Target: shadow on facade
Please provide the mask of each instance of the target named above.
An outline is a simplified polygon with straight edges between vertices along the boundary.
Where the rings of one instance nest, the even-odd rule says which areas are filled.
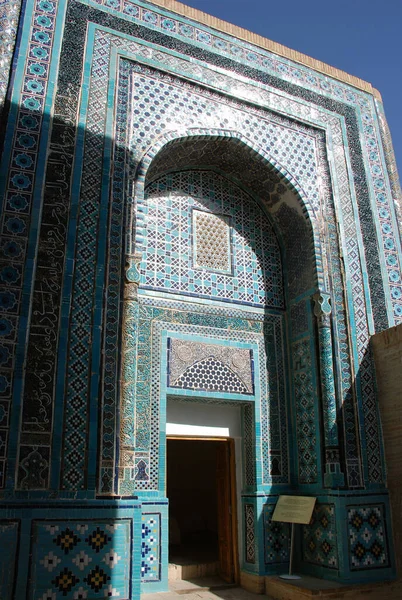
[[[130,371],[140,358],[147,363],[150,354],[137,355],[140,320],[145,330],[157,316],[159,308],[138,309],[138,322],[129,322],[129,330],[123,328],[124,296],[128,285],[126,263],[133,253],[149,252],[140,265],[142,275],[157,283],[143,286],[166,295],[185,292],[182,274],[192,266],[188,263],[177,279],[167,277],[165,252],[158,263],[157,244],[151,250],[147,236],[132,246],[127,224],[139,224],[130,214],[133,198],[127,145],[93,133],[97,124],[76,131],[74,110],[68,119],[59,119],[56,105],[46,159],[38,133],[49,125],[49,117],[23,107],[10,107],[9,122],[16,116],[14,152],[6,136],[3,155],[3,174],[9,173],[5,198],[1,305],[8,353],[15,352],[15,364],[8,358],[4,361],[5,394],[12,398],[8,443],[8,462],[3,507],[11,514],[9,571],[4,598],[15,587],[17,597],[23,597],[26,584],[39,596],[51,589],[100,589],[131,584],[133,597],[139,593],[140,572],[146,585],[166,578],[166,548],[159,537],[167,530],[167,502],[158,471],[158,446],[151,448],[152,435],[159,437],[159,413],[148,403],[152,383],[149,365],[126,379],[122,367],[122,354]],[[189,310],[187,316],[171,322],[234,331],[248,331],[264,335],[267,380],[261,394],[258,415],[248,403],[242,414],[249,425],[244,452],[246,458],[244,504],[253,508],[255,519],[250,521],[255,536],[247,547],[247,522],[245,526],[245,565],[251,570],[282,569],[287,560],[287,526],[275,532],[270,518],[277,497],[272,496],[263,509],[255,489],[266,493],[307,489],[309,493],[324,494],[321,471],[330,460],[324,454],[324,412],[320,406],[320,362],[322,350],[311,298],[318,292],[311,232],[300,204],[279,174],[233,141],[225,139],[195,139],[157,154],[147,174],[144,205],[166,193],[171,204],[186,195],[197,197],[193,208],[204,214],[219,214],[220,223],[230,224],[233,234],[230,270],[241,245],[247,246],[242,265],[246,290],[235,306],[265,307],[265,317],[255,321],[234,316]],[[171,231],[155,203],[154,233],[163,248]],[[194,231],[189,232],[188,252],[178,229],[177,252],[189,257],[194,250]],[[272,535],[283,542],[267,559],[261,541]],[[199,293],[205,300],[232,302],[237,291],[233,285],[230,297]],[[121,391],[135,392],[120,413]],[[69,113],[69,98],[58,97],[58,107]],[[204,243],[204,261],[215,249],[213,236],[209,247]],[[237,193],[243,200],[241,216],[233,200]],[[49,568],[49,557],[52,552],[59,558],[55,567]],[[226,280],[235,274],[215,273],[216,279]],[[256,223],[265,228],[266,236],[261,240]],[[340,462],[338,440],[334,463]],[[330,340],[331,354],[338,342]],[[161,272],[159,281],[151,269]],[[141,226],[146,233],[150,221]],[[329,424],[327,436],[334,434]]]

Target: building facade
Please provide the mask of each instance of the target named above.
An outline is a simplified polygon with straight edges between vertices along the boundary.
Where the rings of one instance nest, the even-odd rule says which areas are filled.
[[[270,520],[279,494],[313,496],[318,499],[312,522],[297,532],[297,568],[301,573],[353,583],[389,580],[396,576],[382,437],[369,337],[402,321],[401,243],[398,222],[400,191],[391,142],[379,93],[367,83],[170,0],[38,0],[1,2],[0,19],[5,32],[0,77],[2,107],[0,306],[1,562],[1,598],[39,600],[95,598],[137,598],[140,592],[167,590],[169,526],[182,538],[186,529],[178,514],[169,516],[169,481],[176,477],[175,500],[189,516],[208,480],[205,472],[195,493],[180,487],[181,455],[193,452],[179,452],[171,465],[166,438],[214,439],[217,458],[210,477],[218,477],[218,499],[229,486],[230,519],[217,509],[220,564],[230,579],[286,572],[289,560],[289,526]],[[224,543],[234,549],[228,559]]]

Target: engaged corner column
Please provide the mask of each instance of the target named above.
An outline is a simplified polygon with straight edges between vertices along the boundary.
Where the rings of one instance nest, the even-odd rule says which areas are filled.
[[[331,313],[330,294],[320,291],[313,295],[314,305],[314,313],[317,319],[318,330],[320,372],[324,429],[325,453],[325,463],[324,486],[333,488],[343,487],[345,483],[344,475],[341,470],[337,418],[337,406],[334,375],[331,323]]]
[[[138,295],[138,289],[140,281],[140,273],[139,268],[142,256],[137,253],[126,257],[124,292],[122,342],[121,392],[120,401],[120,452],[118,470],[118,493],[122,495],[132,495],[135,482],[133,476],[135,469],[135,407],[137,372],[137,352],[139,312]]]

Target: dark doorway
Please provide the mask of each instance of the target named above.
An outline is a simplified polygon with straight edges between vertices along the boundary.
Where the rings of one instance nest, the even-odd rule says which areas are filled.
[[[167,496],[169,500],[169,563],[185,565],[210,565],[213,571],[215,567],[221,577],[230,583],[236,579],[237,542],[235,492],[234,447],[233,440],[189,439],[169,438],[167,442]]]

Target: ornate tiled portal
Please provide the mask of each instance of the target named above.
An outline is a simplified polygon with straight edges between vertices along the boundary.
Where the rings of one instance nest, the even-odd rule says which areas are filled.
[[[278,493],[313,495],[319,499],[312,523],[304,528],[297,567],[303,573],[351,582],[392,578],[394,559],[370,335],[402,320],[401,243],[397,223],[400,195],[389,136],[379,95],[369,84],[328,67],[325,75],[312,59],[279,56],[273,43],[252,44],[250,39],[191,17],[184,6],[170,12],[161,0],[40,0],[30,3],[2,2],[0,20],[6,33],[0,71],[0,105],[5,97],[0,186],[3,201],[0,234],[0,482],[4,510],[1,515],[2,598],[44,599],[105,597],[138,598],[141,579],[143,591],[164,591],[167,585],[168,501],[166,497],[165,444],[166,401],[171,395],[183,402],[238,406],[242,416],[242,480],[240,569],[262,576],[283,571],[289,556],[288,526],[270,520]]]

